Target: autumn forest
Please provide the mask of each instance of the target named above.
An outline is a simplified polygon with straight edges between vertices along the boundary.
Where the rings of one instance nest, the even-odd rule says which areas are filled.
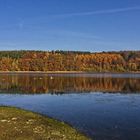
[[[93,53],[89,52],[69,51],[0,51],[0,71],[52,71],[77,71],[98,72],[139,72],[140,70],[140,51],[131,51],[111,52],[107,52]]]

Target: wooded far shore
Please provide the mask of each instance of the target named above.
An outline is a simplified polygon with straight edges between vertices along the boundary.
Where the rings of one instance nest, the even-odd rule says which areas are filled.
[[[0,73],[9,72],[16,72],[21,73],[26,72],[31,73],[35,72],[42,73],[73,73],[94,72],[123,72],[130,73],[128,72],[139,73],[140,71],[140,51],[130,51],[110,52],[105,52],[93,53],[89,52],[69,51],[25,51],[21,50],[23,51],[0,51]]]

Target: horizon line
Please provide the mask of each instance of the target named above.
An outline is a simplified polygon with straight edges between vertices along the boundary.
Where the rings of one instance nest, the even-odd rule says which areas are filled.
[[[54,52],[58,51],[69,52],[81,52],[85,53],[83,52],[96,53],[101,53],[114,52],[135,52],[140,51],[140,49],[138,50],[139,49],[135,50],[137,49],[129,50],[131,49],[125,50],[117,50],[103,51],[105,50],[99,51],[91,51],[81,50],[83,51],[77,50],[56,50],[58,49],[54,50],[41,50],[37,49],[33,50],[32,48],[32,50],[28,49],[10,49],[8,50],[0,50],[0,52],[9,51],[9,52],[12,51],[18,51],[16,52],[23,51],[32,51],[39,52],[37,51],[44,52],[50,52],[54,51]]]

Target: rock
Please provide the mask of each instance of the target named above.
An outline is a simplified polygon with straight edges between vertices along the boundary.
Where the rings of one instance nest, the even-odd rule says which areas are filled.
[[[1,120],[1,122],[7,122],[7,120]]]
[[[13,118],[10,120],[15,121],[17,120],[17,118]]]

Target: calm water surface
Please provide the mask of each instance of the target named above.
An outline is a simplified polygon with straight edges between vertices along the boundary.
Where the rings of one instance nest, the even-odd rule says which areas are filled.
[[[0,74],[0,105],[8,105],[22,108],[26,109],[43,114],[66,122],[70,124],[93,139],[98,140],[140,140],[140,74],[47,74]]]

